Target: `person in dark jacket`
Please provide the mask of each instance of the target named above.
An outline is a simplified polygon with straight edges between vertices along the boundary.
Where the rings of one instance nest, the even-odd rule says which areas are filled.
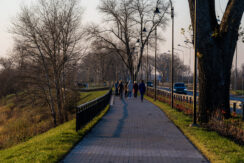
[[[124,86],[124,91],[125,95],[124,95],[126,99],[128,95],[128,83],[126,82]]]
[[[146,87],[144,82],[143,79],[139,85],[139,89],[141,96],[141,100],[143,103],[144,94],[146,90]]]
[[[138,89],[138,85],[136,81],[134,81],[133,89],[134,97],[137,98]]]
[[[119,82],[117,81],[116,80],[115,87],[115,95],[117,96],[119,94],[118,89]]]
[[[120,79],[118,87],[119,93],[121,100],[123,97],[123,92],[124,86],[121,80]]]

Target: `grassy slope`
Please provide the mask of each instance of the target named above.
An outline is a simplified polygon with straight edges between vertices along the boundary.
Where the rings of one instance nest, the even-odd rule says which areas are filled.
[[[179,112],[174,109],[173,109],[168,105],[158,101],[154,102],[152,98],[148,97],[144,97],[148,100],[156,105],[162,110],[166,113],[166,114],[175,124],[190,140],[211,162],[226,162],[237,163],[244,162],[244,147],[239,145],[238,145],[232,141],[219,135],[215,132],[211,131],[207,131],[207,130],[200,127],[190,127],[188,126],[192,123],[192,119],[188,116],[185,115],[181,112]]]
[[[43,134],[37,136],[24,143],[18,145],[5,150],[0,151],[0,162],[56,162],[63,158],[82,137],[99,121],[108,110],[110,106],[107,106],[105,110],[102,112],[89,123],[81,130],[77,133],[75,130],[75,120],[70,121],[50,130]]]
[[[89,92],[81,92],[80,95],[80,99],[81,99],[78,103],[78,105],[80,105],[92,100],[93,100],[104,95],[109,91],[107,90],[102,90],[104,91]]]
[[[47,131],[53,127],[52,116],[51,118],[49,109],[44,106],[42,107],[38,104],[33,106],[29,97],[19,99],[14,95],[9,95],[1,99],[0,114],[0,149],[8,148],[12,146],[28,140],[32,137],[38,135]],[[109,91],[107,90],[103,91],[97,91],[86,93],[80,93],[80,100],[78,103],[79,105],[85,103],[103,95]],[[70,114],[70,120],[75,116]]]

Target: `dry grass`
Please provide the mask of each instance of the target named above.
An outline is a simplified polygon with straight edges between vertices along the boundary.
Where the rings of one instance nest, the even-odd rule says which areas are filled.
[[[0,150],[0,162],[7,162],[11,163],[16,162],[30,163],[34,162],[55,163],[60,161],[73,147],[78,142],[85,136],[87,132],[89,132],[92,127],[100,120],[109,109],[109,104],[102,112],[95,117],[80,130],[76,133],[75,127],[75,123],[76,123],[75,119],[65,123],[44,133],[34,137],[29,140],[25,142],[4,150]]]
[[[38,99],[33,103],[32,98],[27,96],[23,94],[16,95],[9,95],[5,97],[0,100],[0,150],[10,147],[19,143],[24,142],[35,136],[45,132],[54,127],[52,119],[50,112],[48,108],[42,100]],[[81,104],[105,94],[107,91],[89,92],[89,96],[87,93],[81,93],[79,98],[76,104]],[[74,118],[75,111],[70,111],[69,120]]]
[[[2,105],[0,109],[0,149],[6,148],[16,144],[27,140],[36,135],[44,132],[48,130],[53,127],[53,125],[51,119],[52,119],[46,106],[41,107],[37,104],[34,106],[30,105],[30,101],[28,100],[18,99],[21,97],[12,96],[8,96],[3,100],[2,101]]]

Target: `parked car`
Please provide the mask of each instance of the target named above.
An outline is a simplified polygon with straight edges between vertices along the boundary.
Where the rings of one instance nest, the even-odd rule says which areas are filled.
[[[147,82],[147,87],[153,87],[153,82]]]
[[[187,94],[187,89],[184,83],[175,83],[173,89],[174,92],[177,93],[183,94]]]

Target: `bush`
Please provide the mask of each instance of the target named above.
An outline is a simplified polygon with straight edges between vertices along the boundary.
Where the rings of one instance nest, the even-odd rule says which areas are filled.
[[[229,138],[233,140],[237,143],[241,145],[244,145],[244,130],[242,126],[242,122],[240,118],[233,118],[228,120],[224,119],[224,116],[222,112],[221,111],[217,111],[212,115],[210,120],[208,124],[207,123],[207,128],[214,131],[218,132],[221,135]]]
[[[175,108],[179,111],[183,112],[186,115],[191,115],[189,116],[193,115],[193,111],[191,105],[190,107],[188,103],[181,102],[177,100],[175,100],[174,104],[174,108]],[[171,99],[165,96],[159,95],[157,95],[157,100],[160,100],[158,101],[166,103],[170,105],[171,105]],[[150,92],[148,92],[148,96],[152,98],[154,98],[154,93]]]
[[[75,114],[75,110],[77,106],[77,104],[80,99],[80,93],[77,91],[71,91],[67,93],[65,102],[64,107],[65,109],[70,115]]]

